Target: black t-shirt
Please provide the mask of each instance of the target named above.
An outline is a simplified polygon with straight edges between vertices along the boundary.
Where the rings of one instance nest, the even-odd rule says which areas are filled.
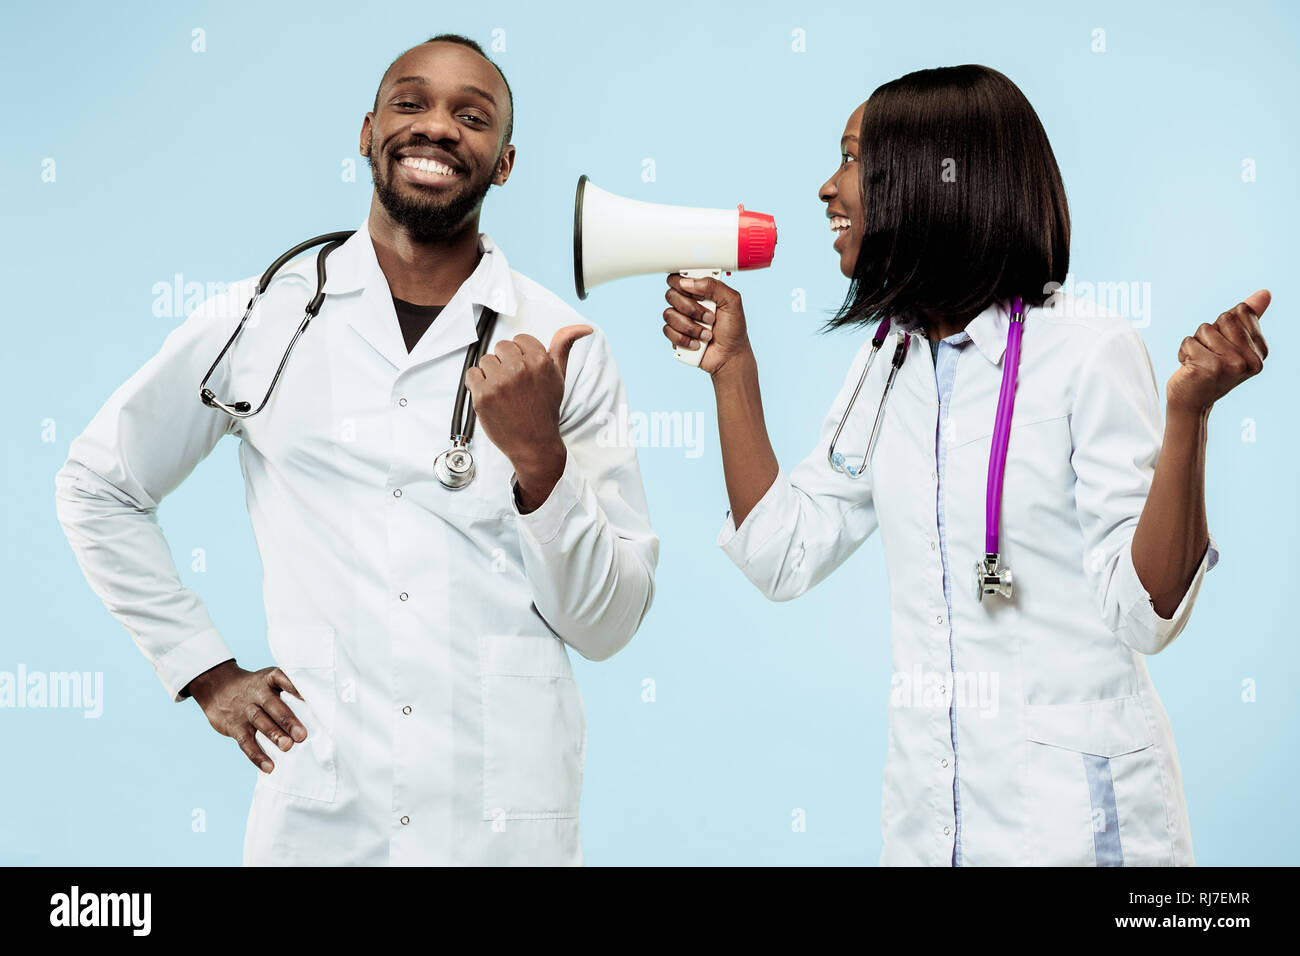
[[[412,351],[416,344],[444,307],[440,305],[429,306],[410,303],[393,296],[393,301],[395,310],[408,352]]]

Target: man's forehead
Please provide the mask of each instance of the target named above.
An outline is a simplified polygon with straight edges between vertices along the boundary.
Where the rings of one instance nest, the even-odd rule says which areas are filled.
[[[504,85],[497,71],[488,61],[468,47],[453,43],[439,42],[421,45],[405,53],[394,62],[385,77],[382,85],[386,88],[400,80],[423,81],[429,84],[461,87],[467,82],[492,92],[492,96],[499,103],[505,92]],[[455,60],[454,75],[449,75],[450,60]]]

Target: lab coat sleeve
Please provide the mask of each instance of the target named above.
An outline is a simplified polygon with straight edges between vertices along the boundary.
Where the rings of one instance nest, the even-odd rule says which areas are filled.
[[[869,349],[869,342],[858,351],[840,391],[822,423],[816,447],[791,473],[780,468],[774,481],[737,530],[729,509],[716,543],[768,599],[775,601],[793,600],[817,584],[848,558],[877,527],[871,470],[857,480],[833,471],[826,457],[829,445],[862,371]],[[873,381],[866,382],[837,451],[860,453],[866,437],[850,434],[855,425],[861,425],[867,405],[874,416]]]
[[[1159,616],[1137,574],[1132,557],[1132,541],[1151,486],[1163,436],[1161,409],[1153,368],[1141,336],[1127,323],[1104,336],[1081,366],[1071,413],[1072,463],[1076,475],[1075,498],[1084,544],[1083,567],[1105,623],[1124,644],[1147,655],[1159,652],[1176,638],[1188,621],[1206,572],[1218,562],[1218,551],[1213,537],[1178,608],[1166,619]]]
[[[183,586],[156,514],[160,503],[233,426],[233,418],[201,404],[197,387],[236,323],[248,290],[241,285],[206,301],[167,336],[160,350],[111,395],[83,432],[72,441],[66,462],[55,475],[56,514],[86,579],[108,610],[126,629],[176,702],[190,679],[233,656],[197,594]],[[218,395],[225,395],[223,375],[216,374],[211,385]]]
[[[635,448],[626,433],[627,412],[624,388],[605,335],[598,329],[575,344],[568,367],[569,386],[561,411],[560,431],[567,450],[563,474],[545,501],[532,512],[520,513],[515,496],[516,478],[511,476],[511,498],[518,520],[522,558],[538,612],[556,634],[589,660],[605,660],[629,643],[652,604],[659,543],[652,530]]]

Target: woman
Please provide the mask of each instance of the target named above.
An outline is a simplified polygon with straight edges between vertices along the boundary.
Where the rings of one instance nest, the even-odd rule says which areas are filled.
[[[1142,656],[1162,650],[1184,628],[1205,572],[1218,558],[1206,526],[1203,483],[1207,415],[1215,400],[1261,369],[1267,350],[1258,321],[1270,298],[1263,290],[1185,339],[1166,391],[1163,443],[1153,369],[1140,336],[1125,319],[1058,292],[1068,267],[1069,217],[1061,176],[1040,121],[1020,90],[996,70],[970,65],[914,72],[877,89],[850,117],[842,136],[840,165],[820,191],[850,291],[832,326],[870,326],[884,345],[864,377],[872,341],[859,348],[811,454],[789,474],[777,464],[764,424],[756,365],[740,295],[720,281],[669,277],[664,335],[677,346],[706,347],[701,366],[713,379],[730,513],[717,542],[770,600],[790,600],[825,578],[879,527],[889,572],[894,673],[882,804],[883,864],[1072,864],[1091,865],[1193,864],[1190,833],[1173,735]],[[831,454],[832,441],[858,384],[861,389]],[[1008,436],[1004,472],[997,467],[1003,431]],[[998,411],[1004,384],[1011,407]],[[870,438],[884,396],[873,450]]]

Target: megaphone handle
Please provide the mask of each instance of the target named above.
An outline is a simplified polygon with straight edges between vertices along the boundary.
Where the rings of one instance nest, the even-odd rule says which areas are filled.
[[[699,367],[708,343],[700,340],[700,347],[696,349],[685,348],[674,346],[673,353],[676,358],[683,363],[695,367]],[[720,277],[722,269],[690,269],[679,271],[680,276],[691,278],[701,278]],[[709,312],[715,312],[717,303],[707,300],[700,300],[700,304]],[[706,323],[696,322],[706,328],[711,327]]]

